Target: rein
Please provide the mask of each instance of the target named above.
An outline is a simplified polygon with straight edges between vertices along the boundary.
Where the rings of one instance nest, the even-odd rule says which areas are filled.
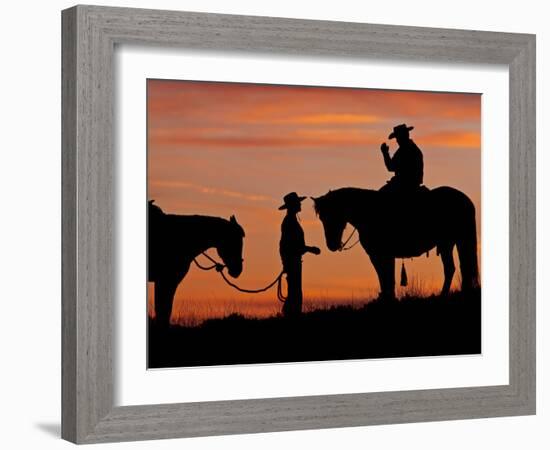
[[[345,251],[349,250],[355,246],[360,242],[360,238],[357,238],[357,239],[354,243],[347,247],[346,246],[352,238],[357,231],[357,230],[354,226],[354,228],[352,232],[346,240],[341,246],[339,250],[340,251]]]
[[[207,271],[211,270],[215,268],[218,272],[221,272],[225,266],[217,262],[210,257],[210,256],[203,252],[202,254],[214,263],[213,264],[212,266],[204,266],[199,263],[195,257],[194,262],[202,271]]]
[[[257,293],[264,292],[268,290],[277,284],[277,298],[280,302],[284,303],[287,297],[284,296],[282,289],[282,279],[284,272],[284,270],[281,271],[274,281],[273,281],[265,287],[257,289],[248,289],[242,288],[237,285],[227,278],[227,277],[223,271],[223,269],[227,266],[223,264],[218,262],[211,257],[205,252],[200,253],[214,264],[211,266],[204,266],[199,263],[195,257],[194,262],[201,270],[208,271],[214,269],[220,274],[222,278],[228,285],[237,290],[244,293]]]

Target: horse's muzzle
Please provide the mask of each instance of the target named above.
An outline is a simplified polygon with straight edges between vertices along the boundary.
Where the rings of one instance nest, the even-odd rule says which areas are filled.
[[[338,242],[327,242],[327,246],[330,251],[334,252],[342,250],[343,244],[342,242],[336,243]]]
[[[229,269],[228,267],[228,272],[230,276],[234,278],[237,278],[241,275],[242,271],[242,266],[241,268],[235,269]]]

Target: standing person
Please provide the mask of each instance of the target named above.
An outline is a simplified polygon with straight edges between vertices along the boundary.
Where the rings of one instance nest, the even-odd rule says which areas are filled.
[[[410,137],[410,132],[414,127],[401,124],[394,127],[392,132],[387,139],[396,139],[399,147],[391,157],[389,153],[389,146],[384,142],[381,146],[381,150],[387,170],[396,174],[379,190],[383,191],[413,192],[423,183],[423,156],[422,152]]]
[[[320,249],[317,247],[306,246],[303,230],[298,220],[297,214],[301,211],[301,202],[306,198],[298,196],[296,192],[292,192],[284,196],[284,204],[278,209],[288,211],[281,225],[281,236],[279,249],[284,271],[286,273],[287,285],[287,298],[283,306],[282,310],[284,317],[295,317],[301,314],[303,297],[302,290],[302,255],[309,252],[316,255],[320,255]]]

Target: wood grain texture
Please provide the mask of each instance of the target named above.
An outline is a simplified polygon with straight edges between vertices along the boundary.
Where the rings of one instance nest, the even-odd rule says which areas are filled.
[[[536,385],[536,348],[535,344],[536,328],[535,308],[536,304],[536,197],[535,162],[536,144],[535,42],[533,38],[519,53],[509,65],[510,77],[510,183],[509,187],[510,203],[510,278],[509,282],[510,302],[510,384],[518,389],[518,395],[534,413],[536,401],[535,397]]]
[[[63,14],[62,19],[62,173],[62,406],[62,436],[72,441],[76,441],[76,354],[77,337],[76,332],[76,298],[76,269],[77,265],[76,244],[76,128],[76,62],[77,58],[76,45],[76,10],[72,9]]]
[[[535,39],[533,35],[320,21],[85,6],[78,6],[63,12],[62,78],[63,84],[63,160],[63,234],[62,345],[63,349],[62,436],[72,442],[85,443],[290,430],[530,414],[535,413]],[[507,64],[510,75],[510,384],[502,386],[300,397],[161,405],[113,407],[113,332],[115,259],[113,238],[116,201],[113,176],[116,159],[113,118],[113,55],[116,44],[141,44],[233,52],[251,52],[300,57],[323,56],[330,58],[375,58],[397,60],[494,64]]]

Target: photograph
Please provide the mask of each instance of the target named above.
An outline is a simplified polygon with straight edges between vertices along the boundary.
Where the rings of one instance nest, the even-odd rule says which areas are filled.
[[[155,79],[147,79],[147,277],[148,369],[157,368],[477,354],[481,354],[481,93],[461,93]]]

